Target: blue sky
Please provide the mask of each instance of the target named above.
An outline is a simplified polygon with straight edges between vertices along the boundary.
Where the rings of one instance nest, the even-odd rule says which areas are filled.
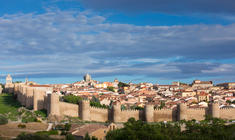
[[[81,80],[84,73],[90,73],[94,79],[102,81],[111,81],[117,78],[122,81],[127,82],[148,82],[164,84],[168,84],[174,81],[178,81],[190,83],[193,79],[210,80],[217,82],[235,81],[235,2],[232,0],[223,1],[219,0],[191,0],[193,1],[183,0],[174,1],[166,0],[98,0],[8,0],[6,1],[0,1],[0,45],[1,49],[0,54],[0,82],[5,82],[4,78],[8,73],[12,74],[15,80],[22,80],[26,77],[37,82],[42,84],[51,83],[70,83]]]

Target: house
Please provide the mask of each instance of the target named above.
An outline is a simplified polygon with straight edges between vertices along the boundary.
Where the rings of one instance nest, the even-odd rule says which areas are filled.
[[[213,82],[211,81],[206,81],[194,80],[192,84],[192,88],[195,89],[203,89],[213,87]]]
[[[209,101],[209,94],[204,92],[199,92],[196,96],[198,100],[198,102],[207,101]]]

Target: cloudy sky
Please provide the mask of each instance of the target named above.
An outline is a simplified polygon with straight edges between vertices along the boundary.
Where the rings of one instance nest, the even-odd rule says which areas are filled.
[[[212,80],[217,83],[228,81],[235,81],[235,0],[179,0],[175,1],[169,0],[2,0],[0,5],[0,82],[5,82],[4,78],[8,73],[12,74],[15,80],[22,80],[26,77],[39,83],[71,83],[82,79],[82,75],[86,73],[90,73],[94,79],[102,81],[113,81],[115,77],[124,82],[148,82],[164,84],[168,84],[174,81],[178,81],[190,83],[193,79]]]

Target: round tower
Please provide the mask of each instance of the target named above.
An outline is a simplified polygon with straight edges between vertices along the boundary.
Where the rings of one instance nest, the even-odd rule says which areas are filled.
[[[186,103],[182,103],[178,105],[178,120],[187,120],[187,104]]]
[[[121,117],[120,119],[121,113],[121,106],[120,102],[117,101],[113,106],[113,121],[116,122],[121,122]]]
[[[86,121],[90,121],[90,101],[88,100],[82,100],[80,103],[79,107],[80,109],[80,115],[81,119]]]
[[[220,116],[220,112],[219,103],[211,103],[209,107],[211,115],[213,118],[219,118]]]
[[[51,93],[53,94],[48,94],[49,103],[49,107],[48,114],[49,112],[48,117],[49,115],[56,116],[60,116],[59,103],[59,95],[55,94],[57,93]]]
[[[145,107],[145,118],[147,122],[154,122],[154,106],[151,104],[147,104]]]

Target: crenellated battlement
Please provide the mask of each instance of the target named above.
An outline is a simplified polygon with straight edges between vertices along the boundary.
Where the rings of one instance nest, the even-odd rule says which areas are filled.
[[[125,110],[121,110],[121,112],[139,112],[139,110],[135,109],[129,109]]]
[[[87,100],[85,99],[81,101],[84,103],[90,103],[90,100]]]
[[[197,111],[201,111],[199,110],[204,111],[205,111],[206,108],[188,108],[186,109],[190,110],[194,111],[193,110]]]
[[[101,108],[90,106],[90,100],[82,100],[79,105],[62,102],[59,101],[59,95],[55,93],[47,94],[46,91],[26,85],[22,84],[17,84],[14,88],[14,92],[17,96],[17,100],[23,105],[28,106],[26,107],[33,106],[34,111],[35,110],[47,109],[49,115],[64,116],[68,116],[79,117],[83,120],[88,121],[97,121],[104,122],[108,121],[119,122],[126,122],[129,118],[133,117],[138,120],[143,120],[149,122],[167,121],[180,120],[192,120],[190,119],[202,120],[206,115],[210,115],[214,117],[222,118],[227,119],[235,119],[235,108],[219,108],[219,103],[213,103],[209,104],[208,108],[189,108],[186,103],[182,103],[178,104],[176,109],[154,109],[154,105],[150,103],[145,106],[144,110],[129,109],[125,110],[121,110],[121,104],[119,101],[115,102],[112,109]]]
[[[167,109],[165,108],[161,109],[157,108],[153,110],[156,111],[172,111],[172,109]]]
[[[235,110],[235,108],[230,108],[226,107],[224,108],[220,108],[220,110]]]
[[[105,109],[105,111],[109,109],[105,108],[102,108],[91,106],[90,105],[90,109],[94,109],[104,111]]]

